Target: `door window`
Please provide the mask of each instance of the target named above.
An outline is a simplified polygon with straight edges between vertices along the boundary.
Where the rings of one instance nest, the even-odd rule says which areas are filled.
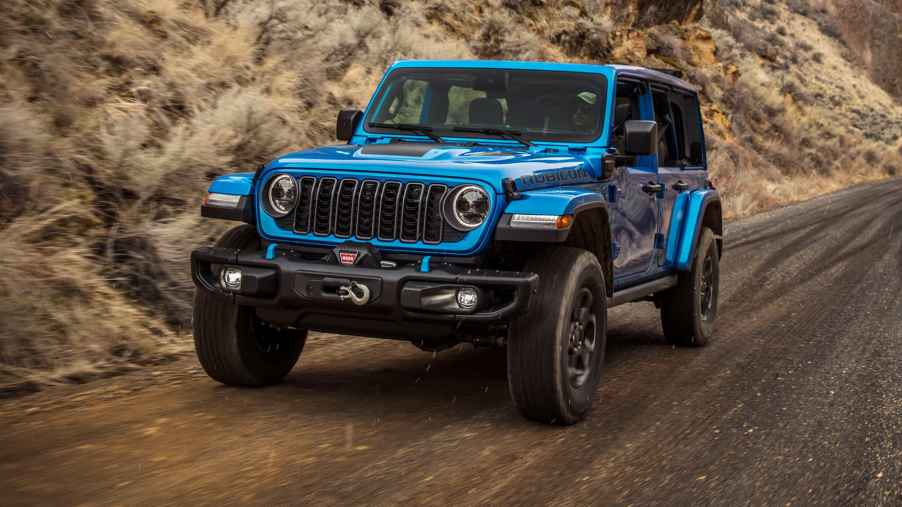
[[[612,124],[612,145],[621,153],[625,153],[625,125],[627,121],[636,120],[641,120],[640,99],[643,93],[643,86],[638,83],[630,81],[619,81],[617,85],[617,91],[615,99],[615,107]]]
[[[655,113],[659,131],[659,165],[663,167],[699,167],[704,165],[704,143],[702,127],[702,120],[697,96],[676,92],[668,92],[656,90],[653,92]]]
[[[702,120],[699,105],[699,101],[697,95],[681,95],[682,111],[684,120],[686,141],[686,153],[684,157],[689,165],[697,167],[704,165],[704,143],[702,127]]]
[[[677,128],[674,116],[671,111],[669,93],[665,91],[657,90],[653,90],[653,97],[655,117],[658,127],[658,158],[660,167],[671,167],[678,166],[682,151],[678,142],[677,135]]]

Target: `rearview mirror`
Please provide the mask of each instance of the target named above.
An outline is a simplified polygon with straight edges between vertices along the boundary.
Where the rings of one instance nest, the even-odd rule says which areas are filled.
[[[626,154],[636,156],[654,155],[657,153],[658,139],[658,134],[657,123],[653,121],[632,120],[626,122],[624,126],[625,132],[625,150]]]
[[[339,113],[336,126],[336,139],[343,141],[349,141],[353,136],[359,122],[362,116],[362,112],[358,110],[344,110]]]

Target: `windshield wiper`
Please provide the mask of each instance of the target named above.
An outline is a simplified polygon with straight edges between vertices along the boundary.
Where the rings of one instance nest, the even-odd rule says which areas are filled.
[[[388,123],[371,122],[366,125],[372,128],[377,128],[392,129],[405,132],[411,132],[425,136],[438,143],[444,143],[444,140],[439,136],[433,133],[434,129],[427,125],[423,125],[399,123],[400,124]]]
[[[465,127],[454,127],[452,130],[456,132],[471,133],[476,133],[500,137],[507,139],[516,141],[527,146],[533,146],[533,143],[523,137],[523,133],[517,130],[499,129],[495,128]]]

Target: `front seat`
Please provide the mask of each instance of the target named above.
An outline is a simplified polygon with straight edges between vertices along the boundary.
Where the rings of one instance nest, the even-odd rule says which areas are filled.
[[[469,105],[469,120],[470,124],[499,126],[503,125],[503,110],[498,100],[490,98],[478,98],[471,101]]]

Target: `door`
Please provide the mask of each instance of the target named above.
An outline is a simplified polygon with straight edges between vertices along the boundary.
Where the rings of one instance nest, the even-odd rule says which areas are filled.
[[[658,123],[660,141],[659,145],[658,170],[659,181],[664,187],[663,197],[660,202],[659,233],[662,239],[662,248],[656,251],[656,263],[661,269],[665,267],[665,251],[663,247],[667,244],[671,234],[679,234],[681,224],[673,223],[673,211],[681,194],[705,187],[707,178],[702,120],[697,95],[682,91],[653,87],[653,95],[655,118]]]
[[[655,235],[658,228],[659,212],[653,187],[658,184],[654,156],[648,157],[637,157],[634,163],[620,168],[612,179],[610,190],[611,231],[614,244],[614,280],[615,290],[635,283],[650,273],[654,264]],[[623,127],[626,121],[642,119],[652,120],[654,116],[652,102],[647,84],[637,81],[623,79],[618,80],[612,129],[612,145],[623,154]]]

